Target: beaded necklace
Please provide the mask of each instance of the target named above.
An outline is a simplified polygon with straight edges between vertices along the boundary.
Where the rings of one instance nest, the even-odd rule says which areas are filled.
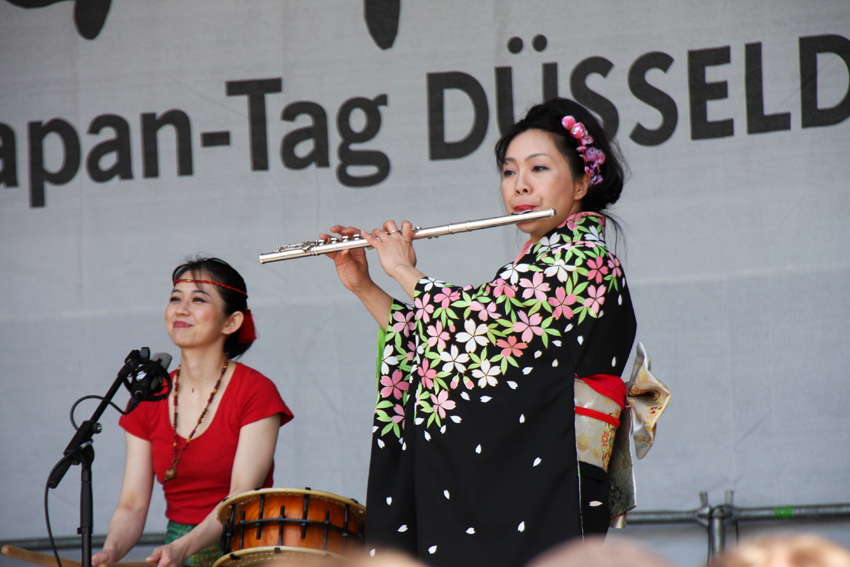
[[[177,466],[184,452],[193,438],[196,431],[210,407],[228,366],[229,360],[226,356],[222,366],[221,373],[211,393],[209,399],[196,424],[179,453],[177,452],[178,438],[177,430],[178,412],[178,402],[179,384],[180,366],[175,370],[174,385],[174,407],[173,428],[174,434],[172,452],[172,465],[165,473],[163,483],[173,480],[177,477]]]

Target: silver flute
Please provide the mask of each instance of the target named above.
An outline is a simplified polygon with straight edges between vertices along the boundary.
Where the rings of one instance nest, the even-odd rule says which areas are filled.
[[[359,235],[349,237],[333,237],[326,240],[315,240],[286,245],[278,248],[273,252],[260,254],[259,259],[262,264],[272,262],[332,253],[347,249],[370,248],[368,241]],[[477,220],[466,221],[428,228],[415,227],[412,239],[435,238],[440,236],[537,220],[554,217],[556,213],[555,209],[542,210]]]

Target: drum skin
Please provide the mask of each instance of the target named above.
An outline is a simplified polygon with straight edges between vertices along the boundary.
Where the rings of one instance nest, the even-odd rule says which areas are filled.
[[[213,567],[270,567],[274,565],[291,562],[300,567],[337,567],[346,559],[336,554],[305,548],[285,547],[258,547],[227,553],[215,562]]]

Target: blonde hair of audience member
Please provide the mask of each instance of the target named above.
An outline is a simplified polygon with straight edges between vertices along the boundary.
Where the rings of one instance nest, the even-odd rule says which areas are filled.
[[[743,541],[737,546],[720,555],[710,563],[710,567],[850,567],[850,550],[820,536],[810,534],[786,535],[757,537]]]
[[[589,536],[583,540],[575,539],[568,542],[554,547],[540,555],[529,563],[527,567],[671,567],[666,560],[625,538],[617,537]]]
[[[425,565],[409,555],[398,551],[387,550],[379,552],[374,556],[363,556],[347,563],[345,567],[425,567]]]
[[[296,556],[278,560],[272,559],[257,565],[256,567],[383,567],[426,567],[425,565],[407,554],[391,550],[379,552],[376,556],[360,555],[352,557],[344,557],[336,555],[313,557],[306,555],[302,558]]]

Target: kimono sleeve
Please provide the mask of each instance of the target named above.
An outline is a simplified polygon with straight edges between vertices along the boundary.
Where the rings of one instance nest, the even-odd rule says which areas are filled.
[[[524,354],[550,349],[552,341],[562,342],[566,336],[575,336],[574,346],[581,350],[583,339],[578,339],[604,315],[618,309],[616,297],[622,291],[624,283],[619,264],[603,245],[597,242],[575,242],[556,234],[542,240],[516,262],[503,266],[493,280],[478,286],[454,286],[427,277],[417,282],[413,306],[409,308],[407,318],[413,326],[411,333],[424,348],[420,350],[430,361],[425,372],[440,365],[434,378],[441,380],[440,387],[453,387],[459,379],[470,385],[470,374],[482,384],[495,381],[511,367],[519,367]]]

